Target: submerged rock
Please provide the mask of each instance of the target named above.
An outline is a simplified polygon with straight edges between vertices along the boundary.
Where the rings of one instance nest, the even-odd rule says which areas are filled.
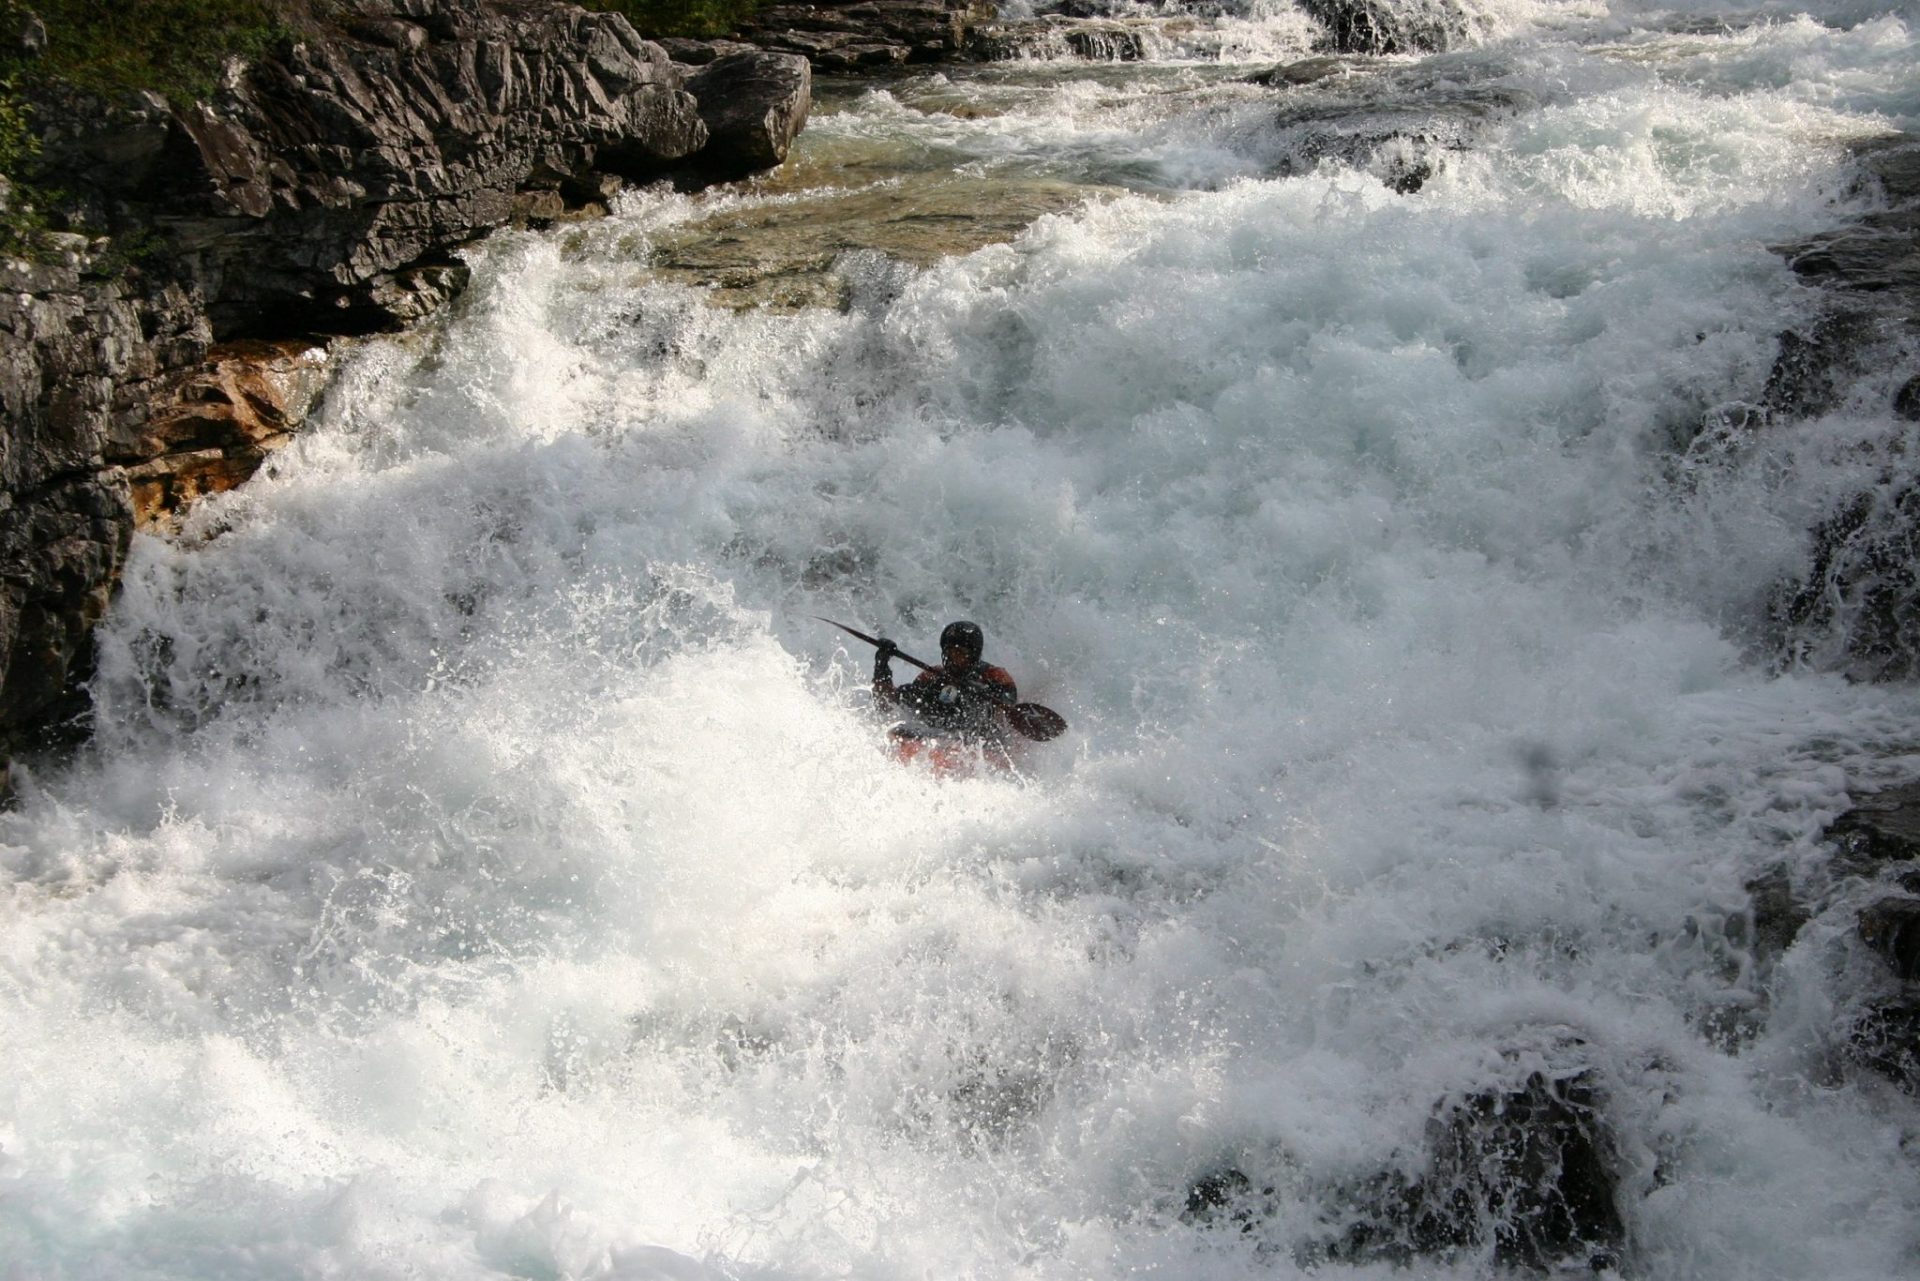
[[[1346,1221],[1325,1251],[1329,1258],[1355,1262],[1378,1259],[1405,1262],[1416,1256],[1482,1254],[1499,1267],[1545,1269],[1571,1263],[1598,1268],[1617,1264],[1625,1245],[1625,1224],[1618,1207],[1618,1154],[1592,1071],[1581,1069],[1568,1072],[1534,1071],[1516,1087],[1483,1090],[1441,1105],[1429,1125],[1426,1162],[1418,1175],[1396,1172],[1382,1176],[1350,1199]]]
[[[1333,161],[1372,171],[1386,184],[1406,195],[1417,191],[1428,181],[1446,154],[1467,151],[1495,124],[1533,105],[1531,98],[1509,87],[1437,81],[1423,70],[1388,76],[1346,77],[1340,61],[1323,59],[1269,72],[1255,80],[1287,91],[1275,114],[1277,158],[1268,169],[1278,177],[1310,172],[1323,162]]]
[[[1907,996],[1870,1003],[1848,1030],[1846,1039],[1849,1055],[1855,1062],[1886,1078],[1910,1093],[1920,1093],[1920,997]]]
[[[1879,899],[1861,911],[1858,930],[1863,941],[1890,966],[1895,974],[1906,983],[1920,980],[1920,897],[1896,895]]]
[[[1920,781],[1877,791],[1857,799],[1853,807],[1838,817],[1827,829],[1827,837],[1839,845],[1839,863],[1843,870],[1862,875],[1875,875],[1891,864],[1920,860]]]
[[[1784,629],[1788,659],[1840,670],[1856,681],[1908,680],[1920,671],[1920,485],[1902,475],[1888,474],[1879,486],[1859,492],[1811,530],[1812,554],[1806,578],[1782,591],[1774,610]]]
[[[1479,26],[1475,15],[1457,0],[1304,0],[1302,7],[1326,29],[1325,47],[1338,53],[1378,55],[1443,52],[1468,44]]]
[[[1746,883],[1749,900],[1745,918],[1755,961],[1764,965],[1775,961],[1790,948],[1812,915],[1805,904],[1796,895],[1789,870],[1780,865]]]
[[[1855,1006],[1836,1031],[1845,1057],[1911,1091],[1920,1091],[1920,782],[1910,782],[1863,796],[1829,826],[1825,835],[1837,847],[1831,868],[1836,888],[1857,887],[1863,878],[1876,886],[1864,906],[1857,911],[1854,929],[1860,943],[1887,966],[1884,989]]]
[[[1538,1043],[1514,1042],[1506,1053],[1508,1078],[1471,1087],[1436,1102],[1418,1147],[1375,1175],[1316,1189],[1301,1182],[1304,1172],[1283,1157],[1229,1162],[1203,1171],[1186,1188],[1179,1217],[1196,1226],[1259,1238],[1266,1224],[1301,1200],[1320,1201],[1319,1226],[1302,1241],[1295,1223],[1285,1229],[1299,1265],[1311,1271],[1329,1263],[1411,1265],[1421,1259],[1531,1271],[1598,1270],[1619,1265],[1627,1249],[1627,1229],[1620,1209],[1621,1159],[1596,1069],[1585,1065],[1579,1038],[1560,1034]]]
[[[1076,57],[1091,61],[1121,62],[1145,59],[1149,44],[1163,28],[1158,20],[1078,19],[1049,14],[1028,21],[991,23],[978,28],[970,37],[968,49],[973,56],[992,62],[1026,58],[1049,59]]]

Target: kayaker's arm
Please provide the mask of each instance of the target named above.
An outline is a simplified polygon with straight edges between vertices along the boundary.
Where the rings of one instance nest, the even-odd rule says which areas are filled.
[[[875,661],[872,678],[872,690],[876,703],[882,706],[889,706],[899,701],[900,693],[894,685],[890,664],[892,658],[899,648],[891,639],[882,638],[877,641]]]

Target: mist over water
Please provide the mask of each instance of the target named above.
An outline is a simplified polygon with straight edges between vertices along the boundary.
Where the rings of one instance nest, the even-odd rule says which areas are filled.
[[[1502,102],[1408,194],[1368,164],[1299,164],[1268,91],[1233,80],[1305,45],[1292,10],[1229,20],[1148,64],[959,69],[829,97],[795,156],[885,156],[883,184],[923,163],[1086,185],[1089,199],[1005,242],[915,267],[866,249],[831,264],[846,307],[730,311],[648,260],[703,219],[803,199],[776,184],[699,197],[636,193],[603,224],[489,240],[451,316],[352,354],[312,430],[242,491],[203,503],[178,541],[141,538],[101,646],[97,742],[75,761],[40,765],[0,824],[0,1278],[805,1278],[1402,1275],[1387,1259],[1326,1260],[1356,1186],[1422,1170],[1435,1103],[1577,1069],[1599,1081],[1616,1148],[1627,1276],[1891,1278],[1920,1270],[1914,1102],[1837,1065],[1836,1012],[1856,985],[1840,915],[1815,920],[1784,958],[1759,957],[1742,920],[1750,878],[1819,867],[1818,833],[1857,790],[1920,772],[1917,692],[1779,664],[1771,593],[1806,570],[1813,524],[1915,439],[1887,407],[1899,362],[1870,371],[1822,418],[1749,433],[1783,331],[1814,317],[1818,299],[1770,248],[1858,211],[1846,147],[1920,116],[1913,15],[1512,10],[1478,47],[1362,73],[1407,101],[1464,83]],[[928,658],[946,620],[973,617],[1022,690],[1073,723],[1003,777],[945,781],[893,763],[865,703],[869,653],[810,616],[845,618]],[[1263,1201],[1245,1224],[1190,1213],[1195,1184],[1234,1170]],[[1491,1248],[1415,1262],[1413,1276],[1492,1276]]]

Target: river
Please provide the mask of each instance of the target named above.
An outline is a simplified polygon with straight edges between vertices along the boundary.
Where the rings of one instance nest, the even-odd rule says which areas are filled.
[[[1763,407],[1781,331],[1814,323],[1821,300],[1774,249],[1866,210],[1852,148],[1920,123],[1920,14],[1501,3],[1449,54],[1310,62],[1311,22],[1266,1],[1209,17],[1128,12],[1145,58],[1107,64],[1053,56],[828,84],[786,170],[718,193],[629,192],[606,221],[498,235],[472,251],[473,288],[427,329],[355,349],[306,434],[245,488],[201,504],[178,539],[141,538],[102,640],[95,739],[75,757],[34,764],[0,830],[0,1278],[996,1278],[1489,1277],[1511,1268],[1658,1277],[1883,1279],[1920,1272],[1920,1109],[1844,1056],[1845,1012],[1873,982],[1841,903],[1772,956],[1748,919],[1749,882],[1822,875],[1821,829],[1859,791],[1920,773],[1920,689],[1849,681],[1817,637],[1790,646],[1776,606],[1809,572],[1812,528],[1920,441],[1888,405],[1914,353],[1875,358],[1819,413],[1790,420]],[[1071,725],[1004,775],[952,779],[896,764],[866,703],[871,651],[813,617],[841,618],[929,658],[945,621],[978,620],[992,660]],[[1554,1173],[1492,1149],[1532,1141],[1603,1163],[1602,1192],[1554,1242]],[[1562,1147],[1458,1119],[1526,1110]]]

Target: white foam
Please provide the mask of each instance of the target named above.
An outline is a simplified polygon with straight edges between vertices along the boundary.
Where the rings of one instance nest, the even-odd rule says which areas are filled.
[[[25,1276],[914,1276],[1288,1275],[1329,1187],[1415,1161],[1431,1106],[1578,1043],[1609,1092],[1635,1260],[1650,1275],[1885,1277],[1899,1272],[1920,1187],[1896,1139],[1912,1104],[1820,1077],[1833,922],[1765,993],[1727,925],[1755,871],[1805,860],[1851,786],[1913,764],[1914,691],[1772,672],[1755,642],[1766,584],[1801,565],[1808,518],[1911,429],[1862,418],[1760,443],[1713,436],[1676,478],[1672,441],[1759,395],[1780,329],[1812,304],[1767,245],[1833,218],[1845,140],[1902,90],[1879,31],[1763,37],[1819,45],[1803,77],[1670,75],[1612,54],[1540,46],[1507,74],[1546,103],[1446,163],[1417,197],[1335,168],[1280,182],[1215,170],[1219,190],[1112,200],[926,273],[843,314],[724,313],[635,269],[650,235],[695,205],[646,196],[599,229],[494,240],[476,255],[476,289],[443,331],[359,353],[317,428],[261,479],[195,517],[208,542],[139,542],[102,653],[100,746],[69,770],[41,769],[0,827],[0,1000],[11,1068],[0,1081],[0,1256]],[[1004,778],[944,781],[893,764],[863,706],[868,654],[812,614],[878,627],[919,653],[951,616],[982,621],[992,657],[1075,727]],[[1191,1180],[1229,1164],[1275,1181],[1277,1205],[1255,1234],[1209,1233],[1179,1217]],[[1046,151],[1080,128],[1117,138],[1142,107],[1069,90],[1084,114],[1046,134],[1044,109],[955,129],[952,146]],[[1694,1028],[1703,1011],[1772,996],[1782,1005],[1745,1058],[1715,1050]],[[1222,137],[1210,108],[1189,121],[1202,148]],[[1485,1275],[1475,1256],[1429,1274]]]

